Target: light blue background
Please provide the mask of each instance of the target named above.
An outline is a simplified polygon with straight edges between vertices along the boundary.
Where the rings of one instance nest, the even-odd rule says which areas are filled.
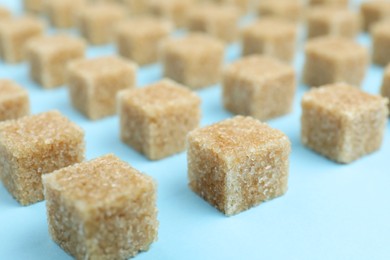
[[[300,142],[300,98],[307,88],[299,85],[293,113],[269,122],[272,126],[285,132],[291,140],[293,148],[288,193],[284,196],[232,217],[226,217],[189,190],[187,186],[186,157],[184,153],[156,162],[151,162],[120,142],[118,135],[118,118],[114,117],[94,122],[88,121],[71,107],[66,88],[46,91],[30,81],[26,63],[10,67],[0,62],[0,78],[12,78],[29,90],[31,97],[33,114],[56,108],[85,129],[87,146],[87,160],[108,153],[114,153],[140,170],[154,177],[158,183],[158,202],[160,227],[158,242],[154,243],[149,251],[138,255],[138,259],[390,259],[390,169],[390,124],[386,130],[386,137],[381,150],[349,165],[340,165],[332,162],[303,147]],[[0,183],[0,259],[71,259],[49,238],[44,201],[27,207],[19,206]],[[222,107],[220,86],[215,86],[198,92],[203,101],[202,108],[203,113],[202,126],[231,117]],[[382,78],[383,69],[372,66],[364,82],[364,91],[378,93]],[[155,65],[139,69],[139,86],[158,80],[161,76],[161,66]],[[113,46],[88,48],[88,57],[116,53]],[[234,45],[228,48],[227,61],[239,58],[239,47]],[[8,5],[16,11],[20,10],[19,1],[0,0],[0,4]],[[299,73],[303,63],[302,50],[294,63]],[[366,46],[370,45],[369,38],[363,34],[358,40]]]

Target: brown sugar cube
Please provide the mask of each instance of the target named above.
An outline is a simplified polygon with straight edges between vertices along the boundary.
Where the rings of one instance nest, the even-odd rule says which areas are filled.
[[[303,4],[301,0],[262,0],[258,2],[257,8],[257,12],[262,18],[269,16],[281,18],[293,21],[299,21],[301,18],[303,10]]]
[[[168,21],[157,18],[149,17],[139,17],[123,21],[118,23],[116,27],[116,42],[119,54],[124,57],[132,60],[140,65],[144,65],[154,63],[158,61],[158,56],[159,44],[162,39],[167,38],[173,29],[173,25]],[[132,29],[137,27],[137,30]]]
[[[227,42],[231,42],[235,40],[237,36],[238,26],[239,12],[236,7],[232,6],[225,5],[211,4],[201,4],[191,9],[188,16],[188,27],[190,31],[194,31],[203,32],[207,33],[223,41]]]
[[[266,120],[287,114],[291,111],[296,87],[295,73],[292,67],[272,57],[252,55],[237,61],[227,66],[223,74],[223,102],[226,109],[236,114],[251,116],[260,120]]]
[[[45,12],[47,15],[52,26],[59,28],[71,28],[75,26],[77,19],[77,15],[80,10],[85,4],[85,0],[49,0],[45,2]]]
[[[44,26],[42,22],[36,18],[25,16],[27,17],[14,18],[10,19],[0,20],[0,57],[7,62],[12,63],[17,63],[25,60],[25,47],[27,42],[31,39],[42,34],[44,30]]]
[[[30,112],[30,104],[28,92],[24,89],[11,80],[7,80],[1,79],[0,82],[0,121],[15,119],[28,115]]]
[[[147,251],[153,242],[157,240],[158,226],[156,202],[157,192],[157,186],[152,178],[133,168],[127,163],[112,155],[106,155],[93,160],[68,167],[43,176],[44,189],[48,219],[49,231],[54,241],[68,253],[78,259],[127,259],[135,255],[140,251]]]
[[[303,75],[303,83],[309,86],[319,86],[339,82],[345,82],[359,87],[364,78],[369,61],[369,57],[367,49],[356,43],[352,40],[345,38],[330,36],[325,36],[313,39],[308,42],[305,47],[306,58]]]
[[[224,46],[222,42],[205,34],[197,33],[192,33],[180,38],[171,38],[163,41],[161,45],[161,53],[163,68],[163,75],[189,87],[194,89],[206,87],[215,84],[219,81],[224,58]]]
[[[344,7],[348,7],[349,3],[349,0],[309,0],[309,5],[313,5],[332,6]]]
[[[7,9],[4,7],[0,6],[0,19],[6,19],[11,17],[11,12]]]
[[[265,124],[250,117],[238,116],[210,126],[197,129],[189,133],[187,140],[188,152],[188,171],[189,185],[192,190],[216,208],[228,216],[236,214],[267,201],[282,195],[287,191],[289,166],[290,142],[287,136],[280,131],[272,128]]]
[[[342,37],[353,38],[359,34],[360,28],[360,19],[358,14],[354,12],[347,9],[334,8],[324,7],[318,7],[309,9],[307,20],[307,34],[309,38],[327,35],[340,36]]]
[[[177,27],[183,27],[186,25],[188,12],[191,10],[194,0],[163,0],[165,1],[157,0],[150,0],[150,12],[155,15],[169,20],[173,22]]]
[[[390,100],[390,66],[389,64],[386,68],[384,75],[381,91],[382,96],[386,97],[387,98]],[[389,103],[389,111],[390,109],[390,101]]]
[[[390,20],[384,20],[386,21],[379,22],[372,27],[372,40],[373,50],[372,55],[373,55],[372,59],[374,63],[381,66],[385,66],[390,63],[390,48],[389,50],[390,42]]]
[[[388,111],[387,105],[388,100],[379,96],[371,95],[349,85],[342,83],[336,83],[311,90],[303,96],[302,101],[301,133],[302,143],[306,146],[318,153],[340,163],[349,163],[363,156],[380,149],[387,121]]]
[[[23,4],[24,10],[31,13],[36,14],[42,13],[44,9],[44,6],[45,0],[23,0]]]
[[[252,5],[255,1],[253,0],[198,0],[198,2],[203,3],[216,3],[220,5],[230,5],[236,8],[241,14],[247,12]]]
[[[84,135],[83,130],[56,111],[51,111],[44,113],[25,117],[15,120],[9,120],[0,123],[0,177],[5,187],[18,202],[23,205],[29,205],[40,201],[44,199],[41,178],[42,175],[67,166],[80,162],[84,159]]]
[[[363,20],[364,30],[369,31],[371,28],[371,26],[380,21],[383,20],[390,18],[390,1],[384,0],[372,0],[364,2],[363,2],[360,9],[362,16]]]
[[[120,58],[113,56],[109,56],[90,59],[84,59],[71,62],[68,67],[68,83],[71,100],[74,107],[90,119],[96,120],[116,113],[116,99],[117,93],[121,90],[134,87],[136,83],[136,65]]]
[[[243,28],[242,33],[242,49],[243,55],[258,54],[265,54],[279,59],[285,61],[290,62],[293,60],[295,53],[297,38],[297,27],[293,24],[280,19],[270,18],[264,18]]]
[[[96,3],[98,4],[90,5],[85,8],[80,12],[79,19],[79,28],[81,33],[90,43],[94,45],[107,44],[114,40],[114,27],[117,22],[125,18],[125,12],[122,6],[112,3]]]
[[[189,90],[182,86],[170,80],[163,80],[144,88],[124,91],[119,94],[119,107],[121,140],[139,152],[145,154],[150,160],[158,160],[183,151],[185,148],[185,139],[188,132],[194,129],[199,125],[200,117],[200,98]]]
[[[64,84],[66,80],[66,67],[69,61],[83,57],[85,50],[85,42],[82,40],[68,35],[58,34],[59,35],[44,36],[32,39],[27,45],[27,54],[30,65],[30,77],[36,82],[46,88],[51,88],[58,87]]]

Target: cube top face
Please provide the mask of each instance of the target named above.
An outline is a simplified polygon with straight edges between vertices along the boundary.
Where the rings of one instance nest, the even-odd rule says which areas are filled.
[[[58,35],[44,36],[38,37],[33,39],[28,42],[27,47],[28,51],[36,53],[41,55],[41,58],[47,57],[51,54],[56,54],[63,51],[72,51],[76,49],[80,49],[85,50],[86,46],[85,42],[81,39],[67,35],[61,34],[56,34]]]
[[[0,32],[3,33],[10,35],[12,34],[16,34],[28,31],[28,32],[33,31],[39,32],[43,32],[44,28],[44,24],[40,20],[35,18],[31,16],[25,16],[23,17],[7,19],[0,20]]]
[[[309,105],[321,108],[334,114],[349,119],[353,119],[354,116],[363,113],[368,110],[373,109],[380,108],[384,106],[388,103],[387,99],[366,93],[352,86],[342,83],[338,83],[336,84],[328,85],[315,89],[311,90],[304,95],[302,99],[302,105],[304,106]]]
[[[72,7],[79,8],[85,5],[86,1],[87,0],[74,0],[70,1],[58,0],[52,0],[48,1],[44,1],[46,2],[44,4],[46,8],[57,8],[55,9],[67,8]]]
[[[161,18],[149,17],[137,17],[133,18],[127,19],[118,23],[115,28],[117,33],[118,34],[130,37],[134,36],[138,36],[142,37],[143,36],[147,37],[149,35],[154,35],[157,33],[166,34],[168,35],[174,28],[173,24],[169,21]],[[137,30],[133,30],[133,28],[137,28]]]
[[[185,87],[171,80],[163,80],[143,88],[127,90],[123,91],[119,94],[122,105],[129,105],[134,106],[143,111],[148,117],[159,117],[165,111],[173,109],[179,109],[184,106],[191,106],[195,104],[197,107],[200,103],[200,98],[194,93],[189,90]]]
[[[84,135],[83,130],[57,111],[50,111],[48,112],[21,118],[17,120],[12,120],[6,121],[0,124],[0,145],[4,146],[14,157],[19,158],[29,157],[36,152],[45,148],[43,147],[49,148],[59,143],[72,141],[77,142],[83,139]]]
[[[274,129],[263,123],[251,117],[236,116],[236,117],[215,124],[207,127],[196,129],[189,133],[188,138],[189,142],[199,144],[206,149],[214,152],[227,161],[234,161],[234,158],[239,158],[259,151],[259,148],[264,149],[268,149],[273,143],[284,144],[290,144],[287,136],[279,130]]]
[[[260,14],[260,15],[271,16],[278,16],[289,19],[290,20],[295,20],[299,19],[300,12],[302,11],[303,5],[301,1],[299,0],[261,0],[263,1],[259,1],[258,8],[257,8]]]
[[[372,13],[376,13],[380,15],[382,14],[386,14],[390,13],[390,2],[386,0],[375,0],[371,1],[366,1],[361,4],[361,8],[364,13],[364,11]]]
[[[26,95],[28,95],[27,91],[18,85],[14,82],[10,80],[5,80],[1,79],[0,82],[0,103],[2,100],[6,100],[11,99],[15,97]]]
[[[105,206],[109,206],[117,200],[123,198],[136,201],[141,199],[144,193],[148,191],[151,187],[155,187],[155,184],[151,177],[145,175],[133,168],[127,163],[112,155],[106,155],[88,162],[81,163],[60,169],[50,174],[43,175],[42,179],[45,188],[49,188],[53,190],[57,190],[65,200],[75,204],[76,208],[81,212],[85,212],[89,209],[93,209]]]
[[[230,74],[235,75],[240,78],[251,81],[262,82],[266,80],[270,80],[277,79],[286,75],[294,74],[294,71],[292,67],[274,58],[268,56],[258,55],[251,55],[234,62],[226,67],[224,74]]]
[[[192,33],[180,38],[174,38],[166,39],[162,44],[165,50],[176,54],[180,57],[185,57],[187,56],[192,57],[197,56],[208,55],[211,53],[219,53],[223,52],[224,48],[224,44],[219,40],[205,34],[201,33]]]
[[[69,64],[68,69],[70,73],[75,73],[87,79],[93,79],[97,77],[102,77],[114,75],[118,73],[124,72],[128,72],[132,71],[135,75],[135,73],[137,66],[133,63],[119,57],[113,56],[108,56],[104,57],[100,57],[92,59],[83,59],[74,61]]]
[[[297,35],[297,28],[295,24],[289,22],[279,18],[275,18],[267,17],[260,20],[248,26],[243,29],[243,34],[249,34],[261,38],[285,37],[287,35]]]
[[[313,54],[323,58],[327,58],[333,60],[342,60],[353,58],[360,57],[358,58],[364,57],[364,59],[368,60],[368,53],[367,49],[350,39],[340,37],[332,36],[322,36],[308,41],[305,47],[306,54]]]
[[[125,16],[125,12],[123,8],[119,5],[114,3],[108,3],[100,2],[95,4],[89,5],[82,10],[80,12],[80,17],[91,21],[105,19],[109,20],[114,19],[122,18]]]

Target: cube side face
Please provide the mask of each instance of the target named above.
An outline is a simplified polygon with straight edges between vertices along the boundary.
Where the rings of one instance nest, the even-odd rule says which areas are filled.
[[[159,45],[160,41],[169,36],[168,30],[167,32],[160,31],[150,32],[150,35],[139,36],[135,35],[131,36],[127,35],[121,35],[117,36],[117,43],[120,54],[125,57],[135,61],[138,65],[144,65],[154,63],[158,61],[159,57]]]
[[[357,87],[360,87],[363,80],[365,76],[369,61],[368,54],[364,53],[359,53],[357,51],[355,57],[350,57],[340,60],[335,61],[333,66],[335,66],[335,75],[331,82],[327,83],[344,82],[350,84]]]
[[[325,20],[314,17],[311,18],[309,17],[307,30],[308,38],[312,38],[316,37],[330,34],[330,24],[326,21]]]
[[[57,51],[59,52],[55,53],[46,58],[41,67],[41,72],[42,83],[43,87],[48,88],[53,88],[58,87],[66,83],[66,67],[69,61],[75,59],[84,57],[84,47],[77,48],[65,50]]]
[[[254,83],[247,80],[239,77],[230,71],[225,71],[222,84],[223,86],[223,99],[224,107],[231,112],[235,114],[244,115],[253,115],[253,107],[254,99],[256,91],[256,86]]]
[[[236,16],[230,16],[222,17],[219,19],[214,20],[216,21],[210,21],[210,23],[208,27],[208,31],[215,37],[220,39],[225,42],[230,42],[234,41],[237,37],[238,28],[237,27],[237,20]]]
[[[89,111],[88,116],[92,119],[97,119],[116,114],[117,104],[117,93],[121,90],[135,87],[135,71],[132,69],[127,67],[109,75],[102,75],[97,77],[92,80],[89,94],[91,95],[89,98]]]
[[[64,199],[59,191],[45,184],[45,194],[47,215],[49,232],[53,240],[68,253],[79,259],[84,259],[87,254],[87,250],[86,241],[84,233],[85,233],[83,226],[83,219],[75,206],[71,202]]]
[[[113,41],[114,35],[112,28],[114,24],[122,19],[120,16],[108,16],[106,17],[85,17],[81,18],[81,23],[80,23],[82,35],[93,45],[98,45],[107,44]]]
[[[69,92],[70,97],[72,105],[75,108],[80,112],[90,118],[91,117],[90,100],[91,99],[90,90],[91,87],[88,81],[86,81],[77,71],[68,70],[67,81]]]
[[[319,108],[314,104],[302,102],[301,130],[301,140],[304,145],[317,152],[333,160],[338,161],[342,152],[343,144],[346,134],[346,122],[338,115],[324,109]]]
[[[189,57],[183,57],[186,65],[184,69],[184,80],[183,84],[195,89],[207,87],[217,83],[220,80],[223,63],[223,50],[221,46],[221,49],[210,49],[200,55],[195,56],[191,56],[191,53],[188,53]]]
[[[120,135],[122,141],[130,146],[137,151],[143,154],[147,153],[148,149],[150,146],[148,139],[149,131],[149,123],[147,119],[146,114],[140,109],[134,106],[128,105],[121,101],[119,103],[120,129]]]
[[[184,58],[179,55],[179,54],[174,52],[174,50],[170,49],[173,47],[171,46],[167,45],[163,47],[162,54],[163,73],[164,77],[166,77],[172,79],[177,82],[184,84],[186,84],[186,78],[185,76],[188,69],[188,66]]]
[[[303,83],[311,87],[315,86],[315,87],[332,83],[334,83],[336,79],[336,63],[335,61],[314,52],[306,51],[306,57],[303,74]]]
[[[25,50],[26,43],[31,39],[42,34],[43,32],[43,26],[37,25],[36,25],[31,28],[27,28],[22,32],[15,32],[15,34],[14,35],[10,35],[10,39],[12,43],[10,50],[8,54],[8,58],[7,56],[5,57],[8,62],[16,63],[25,60],[26,57]]]
[[[287,139],[270,144],[256,152],[251,153],[247,156],[236,158],[232,161],[228,162],[230,166],[227,173],[226,188],[226,194],[225,215],[233,215],[239,213],[261,203],[283,195],[287,191],[288,185],[289,164],[290,144]]]
[[[27,56],[29,63],[29,74],[31,79],[35,82],[40,85],[44,85],[44,73],[48,73],[45,69],[43,58],[38,52],[33,50],[29,50],[27,54],[29,56]],[[48,84],[48,82],[45,83]]]
[[[345,163],[348,163],[358,159],[363,156],[380,149],[382,143],[387,122],[388,112],[388,108],[384,105],[368,109],[361,113],[356,115],[348,121],[348,125],[346,132],[345,139],[343,143],[342,152],[339,156],[338,161]]]
[[[390,43],[390,34],[388,35],[384,35],[381,33],[375,33],[375,30],[373,33],[373,52],[372,56],[373,62],[377,64],[382,66],[386,66],[390,61],[390,51],[388,47]]]
[[[257,84],[252,103],[251,116],[252,116],[260,120],[266,120],[281,116],[287,114],[292,110],[292,106],[294,98],[296,86],[295,80],[295,76],[293,71],[289,72],[283,73],[272,79],[267,80],[261,84]]]
[[[0,121],[12,119],[16,119],[27,115],[30,113],[30,103],[28,93],[26,92],[27,93],[22,93],[15,95],[10,96],[9,98],[4,100],[0,100]]]
[[[264,51],[264,44],[262,40],[257,39],[257,37],[250,32],[252,31],[244,31],[243,33],[242,42],[243,40],[242,46],[243,44],[243,55],[245,56],[253,54],[262,54]]]
[[[220,156],[200,143],[190,137],[189,136],[188,141],[187,161],[188,159],[188,171],[189,187],[197,194],[223,213],[227,214],[226,210],[227,198],[226,190],[227,180],[227,173],[228,169],[227,166]]]
[[[157,239],[158,226],[156,202],[156,191],[154,186],[150,186],[145,190],[141,196],[134,201],[130,201],[126,197],[120,198],[111,205],[107,205],[103,208],[99,208],[92,211],[89,218],[85,220],[84,224],[85,230],[85,236],[87,247],[87,253],[93,259],[126,259],[134,256],[140,251],[147,251],[152,243]]]
[[[158,160],[183,151],[185,150],[186,138],[187,134],[194,129],[199,126],[201,114],[198,102],[192,102],[182,106],[178,106],[171,110],[164,112],[156,118],[149,118],[149,129],[147,138],[149,141],[145,152],[148,158],[154,160]]]

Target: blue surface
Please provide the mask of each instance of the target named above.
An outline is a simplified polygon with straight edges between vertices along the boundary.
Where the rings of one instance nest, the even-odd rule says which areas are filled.
[[[160,227],[158,242],[154,243],[149,251],[138,255],[136,259],[375,259],[390,259],[390,187],[389,157],[390,153],[390,124],[387,125],[386,136],[381,150],[349,165],[340,165],[332,162],[303,147],[300,142],[300,98],[307,88],[299,85],[295,101],[295,108],[292,114],[269,122],[272,126],[285,132],[291,140],[293,148],[288,193],[284,196],[232,217],[226,217],[189,190],[187,186],[187,170],[185,153],[152,163],[119,141],[118,118],[114,117],[94,122],[88,121],[71,107],[66,88],[45,90],[34,84],[28,77],[27,64],[10,66],[0,63],[0,78],[12,78],[27,88],[31,96],[33,114],[57,108],[86,130],[87,160],[108,153],[114,153],[140,170],[154,177],[158,183],[158,202]],[[44,201],[27,207],[19,206],[0,183],[0,259],[57,259],[71,259],[49,238]],[[221,104],[221,91],[218,85],[198,92],[203,101],[202,107],[203,113],[202,126],[230,117]],[[382,78],[383,69],[376,67],[371,67],[364,83],[364,90],[373,93],[378,93]],[[155,65],[139,69],[139,86],[158,80],[161,76],[161,66]],[[88,57],[115,53],[113,46],[88,49]],[[226,59],[230,61],[239,57],[239,46],[230,46]],[[20,1],[0,0],[0,4],[6,4],[18,11]],[[294,65],[300,72],[303,62],[303,57],[301,51]],[[358,40],[366,46],[370,45],[369,38],[363,34]]]

